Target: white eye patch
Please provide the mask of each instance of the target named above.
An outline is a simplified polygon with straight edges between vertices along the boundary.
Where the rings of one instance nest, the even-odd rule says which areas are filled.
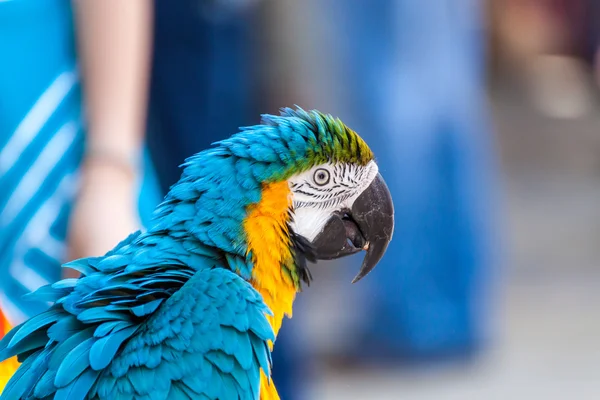
[[[354,201],[371,183],[378,173],[378,166],[372,161],[365,166],[353,164],[339,163],[335,164],[329,163],[318,165],[300,174],[291,177],[288,181],[293,198],[294,219],[291,225],[295,232],[311,240],[319,233],[331,214],[344,209],[350,209]]]

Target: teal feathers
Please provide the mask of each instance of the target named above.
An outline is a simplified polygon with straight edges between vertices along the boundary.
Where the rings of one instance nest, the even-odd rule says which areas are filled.
[[[228,269],[220,268],[216,252],[213,261],[203,261],[200,271],[175,260],[197,259],[182,253],[177,255],[160,246],[156,246],[158,252],[134,253],[147,255],[146,263],[131,253],[124,258],[127,250],[144,244],[144,235],[135,234],[114,253],[94,262],[94,266],[74,285],[64,282],[40,289],[38,293],[44,296],[70,289],[53,307],[14,329],[0,343],[0,359],[19,354],[24,357],[23,363],[2,396],[3,400],[24,398],[107,399],[153,398],[172,399],[195,397],[258,399],[258,379],[260,368],[270,371],[270,356],[267,340],[274,340],[273,332],[265,317],[269,312],[258,293],[244,280]],[[171,264],[161,265],[154,260],[169,259]],[[71,304],[69,313],[62,305]],[[165,237],[161,243],[173,240]]]

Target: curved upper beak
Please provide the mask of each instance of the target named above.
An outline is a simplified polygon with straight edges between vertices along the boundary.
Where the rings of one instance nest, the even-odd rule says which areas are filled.
[[[393,204],[389,190],[382,177],[379,173],[368,188],[362,192],[352,205],[350,210],[333,215],[313,242],[316,258],[326,260],[340,258],[364,250],[366,254],[359,272],[351,283],[356,283],[370,272],[382,258],[392,238],[394,226],[394,211]]]

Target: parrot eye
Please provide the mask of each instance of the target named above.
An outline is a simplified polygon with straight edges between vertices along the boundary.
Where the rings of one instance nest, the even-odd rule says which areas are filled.
[[[330,175],[329,171],[323,168],[320,168],[316,170],[314,174],[313,179],[316,184],[320,186],[323,186],[329,183],[330,179]]]

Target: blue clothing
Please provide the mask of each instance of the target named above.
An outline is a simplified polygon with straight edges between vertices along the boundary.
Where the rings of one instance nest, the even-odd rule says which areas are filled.
[[[253,23],[255,7],[247,7],[245,0],[233,3],[224,1],[202,2],[191,0],[166,1],[155,0],[155,11],[153,63],[151,82],[149,129],[149,145],[163,191],[178,180],[181,174],[180,166],[186,158],[208,147],[215,141],[224,139],[237,132],[239,127],[256,124],[261,107],[257,101],[258,79],[254,68],[257,51],[254,34],[257,30]]]
[[[48,305],[39,302],[24,300],[22,296],[42,285],[59,280],[66,251],[65,238],[71,206],[78,187],[78,170],[85,144],[85,129],[82,119],[82,98],[80,80],[78,75],[72,12],[70,0],[12,0],[0,2],[0,188],[0,275],[0,306],[13,325],[45,309]],[[159,193],[152,179],[152,171],[149,165],[146,170],[140,203],[142,222],[146,222],[158,200]]]

